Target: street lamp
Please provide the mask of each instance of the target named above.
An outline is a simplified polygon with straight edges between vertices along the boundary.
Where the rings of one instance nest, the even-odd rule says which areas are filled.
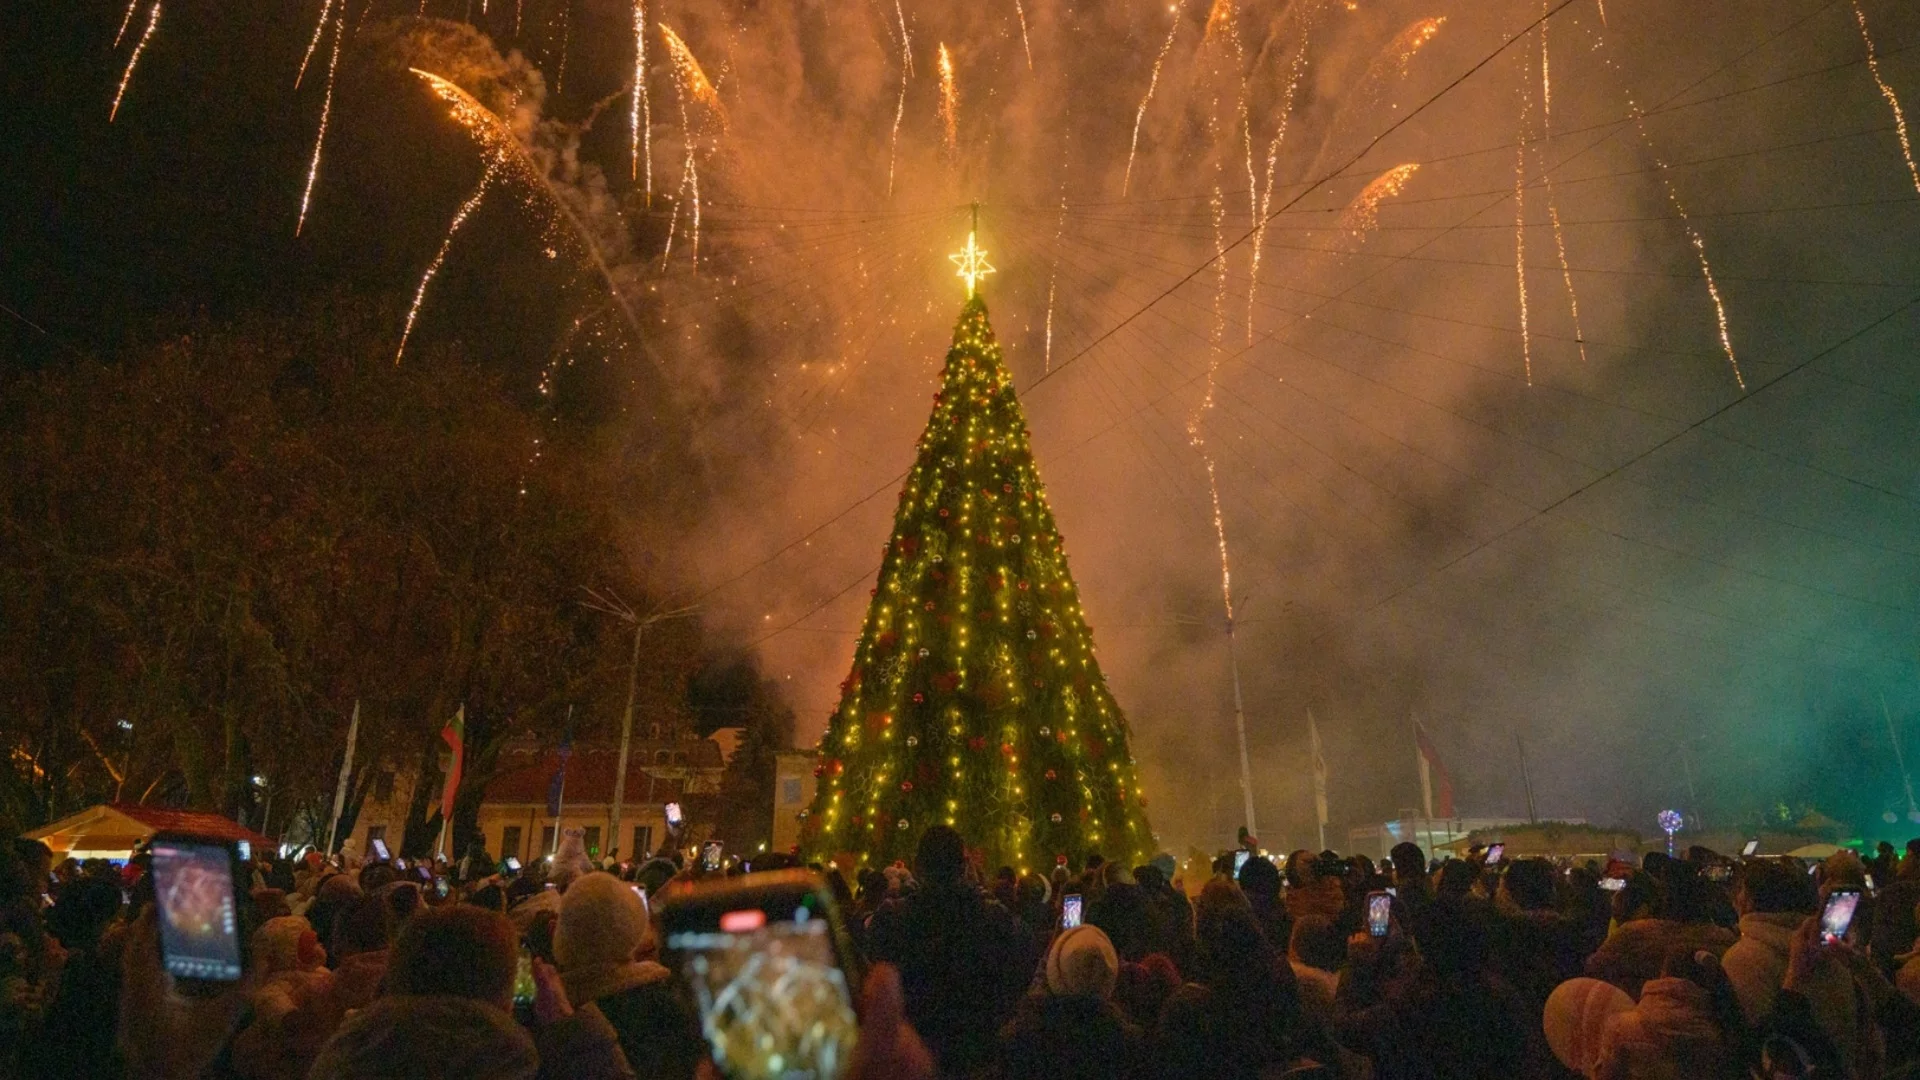
[[[585,606],[631,624],[634,629],[626,702],[623,718],[609,821],[608,850],[619,850],[621,841],[620,833],[626,777],[637,692],[637,678],[643,632],[647,627],[659,622],[691,616],[700,609],[692,605],[669,610],[662,606],[643,617],[617,595],[600,593],[588,587],[585,591],[591,598]]]

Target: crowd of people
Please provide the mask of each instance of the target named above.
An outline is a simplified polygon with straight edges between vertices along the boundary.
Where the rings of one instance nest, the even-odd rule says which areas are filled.
[[[1920,839],[1902,855],[1884,843],[1869,861],[1847,851],[1810,867],[1793,859],[1651,854],[1638,864],[1465,857],[1432,863],[1416,844],[1399,844],[1387,863],[1300,850],[1279,861],[1245,853],[1184,870],[1165,854],[1136,867],[1093,857],[1045,876],[983,871],[951,828],[926,831],[914,864],[822,875],[847,929],[862,1018],[849,1080],[1267,1078],[1567,1080],[1920,1077]],[[699,1014],[666,966],[647,901],[709,872],[669,857],[598,869],[576,845],[514,874],[481,857],[411,869],[388,861],[262,858],[238,891],[250,942],[246,978],[220,992],[184,993],[162,966],[152,892],[134,865],[60,863],[37,841],[0,848],[0,1073],[29,1078],[544,1078],[689,1080],[715,1076]],[[1859,892],[1858,910],[1844,935],[1824,933],[1819,914],[1828,895]]]

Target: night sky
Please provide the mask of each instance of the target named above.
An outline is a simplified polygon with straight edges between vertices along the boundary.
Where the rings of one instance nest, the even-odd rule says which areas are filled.
[[[408,357],[458,350],[497,371],[551,422],[595,429],[657,466],[617,492],[635,556],[700,603],[711,631],[755,648],[814,738],[832,706],[963,292],[949,265],[975,203],[996,274],[984,284],[1113,691],[1128,712],[1157,829],[1169,846],[1225,840],[1240,818],[1218,550],[1205,454],[1213,458],[1232,577],[1262,837],[1278,848],[1312,837],[1307,712],[1325,736],[1335,827],[1381,820],[1417,801],[1411,721],[1424,721],[1451,767],[1464,814],[1523,814],[1515,737],[1525,738],[1542,815],[1624,823],[1647,833],[1667,805],[1731,827],[1777,803],[1812,804],[1868,832],[1905,805],[1888,722],[1920,752],[1920,182],[1895,114],[1920,107],[1920,9],[1890,0],[1737,0],[1705,7],[1638,0],[1515,2],[1008,0],[963,5],[907,0],[654,0],[647,39],[653,197],[632,176],[633,9],[611,0],[468,0],[351,0],[311,212],[294,236],[327,82],[331,29],[295,90],[321,2],[168,0],[111,125],[107,115],[150,6],[141,0],[120,47],[121,3],[26,0],[0,9],[0,335],[9,365],[53,365],[261,312],[326,322],[336,305],[370,305],[399,333],[422,274],[485,169],[484,149],[408,66],[444,74],[501,117],[518,149],[458,234],[426,296]],[[938,54],[954,66],[954,139],[944,133]],[[715,91],[705,98],[657,24],[673,28]]]

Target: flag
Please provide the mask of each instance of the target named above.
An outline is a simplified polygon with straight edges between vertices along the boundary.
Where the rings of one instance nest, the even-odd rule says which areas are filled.
[[[1414,724],[1423,807],[1426,817],[1450,818],[1454,816],[1454,804],[1451,778],[1421,723],[1417,719]]]
[[[1329,822],[1329,815],[1327,769],[1320,735],[1310,709],[1307,714],[1309,722],[1310,743],[1313,775],[1313,788],[1317,822],[1323,829]]]
[[[442,730],[441,737],[450,748],[452,756],[446,775],[441,802],[441,811],[443,823],[451,821],[455,798],[461,778],[464,759],[464,704]]]
[[[571,729],[569,725],[557,750],[559,764],[550,781],[547,796],[547,808],[549,817],[557,819],[561,816],[565,786],[567,766],[572,752],[571,741]]]

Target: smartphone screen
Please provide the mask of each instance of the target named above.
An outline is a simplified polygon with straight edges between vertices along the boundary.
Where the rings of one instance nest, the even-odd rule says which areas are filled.
[[[1846,934],[1852,921],[1860,899],[1860,892],[1846,890],[1831,893],[1821,914],[1821,935],[1824,942],[1831,943],[1841,940]]]
[[[439,877],[434,879],[433,883],[436,895],[442,899],[447,898],[450,892],[450,885],[448,879],[444,877]]]
[[[520,860],[515,857],[509,856],[504,861],[505,868],[510,873],[517,873],[523,868]]]
[[[1624,891],[1627,883],[1625,878],[1619,877],[1607,877],[1598,882],[1601,889],[1612,892]]]
[[[232,851],[222,843],[181,839],[156,839],[151,849],[156,905],[159,916],[163,966],[175,978],[204,982],[231,983],[242,978],[243,966],[233,873]]]
[[[782,875],[771,885],[736,885],[749,877],[673,897],[661,909],[667,960],[676,969],[698,1013],[713,1062],[728,1080],[834,1080],[846,1072],[859,1029],[829,901],[809,875]]]
[[[1235,877],[1237,877],[1241,869],[1251,856],[1251,852],[1243,849],[1235,852],[1233,865]]]
[[[635,883],[631,887],[636,895],[640,899],[644,909],[650,913],[651,909],[645,887]]]
[[[1500,862],[1504,854],[1504,844],[1496,844],[1490,846],[1486,853],[1485,861],[1486,865],[1494,865]]]
[[[1071,929],[1081,926],[1083,921],[1083,897],[1079,894],[1066,894],[1062,900],[1062,908],[1061,925],[1063,929]]]
[[[251,847],[250,841],[242,839],[237,841],[235,845],[239,860],[243,862],[251,862],[252,858]]]
[[[1757,852],[1760,842],[1757,838],[1746,842],[1742,849],[1741,853],[1743,857],[1753,857]]]
[[[404,872],[407,868],[408,864],[404,858],[397,858],[393,860],[393,865],[395,869]]]
[[[681,806],[676,802],[668,802],[664,808],[664,815],[667,825],[671,828],[678,828],[682,822],[683,818]]]
[[[1385,938],[1390,928],[1392,897],[1383,891],[1368,894],[1367,903],[1367,912],[1369,935],[1375,938]]]
[[[709,841],[703,846],[702,859],[703,867],[709,871],[721,869],[723,846],[720,841]]]
[[[391,856],[388,848],[383,839],[377,837],[370,840],[370,846],[373,852],[378,859],[384,861],[390,860]]]

